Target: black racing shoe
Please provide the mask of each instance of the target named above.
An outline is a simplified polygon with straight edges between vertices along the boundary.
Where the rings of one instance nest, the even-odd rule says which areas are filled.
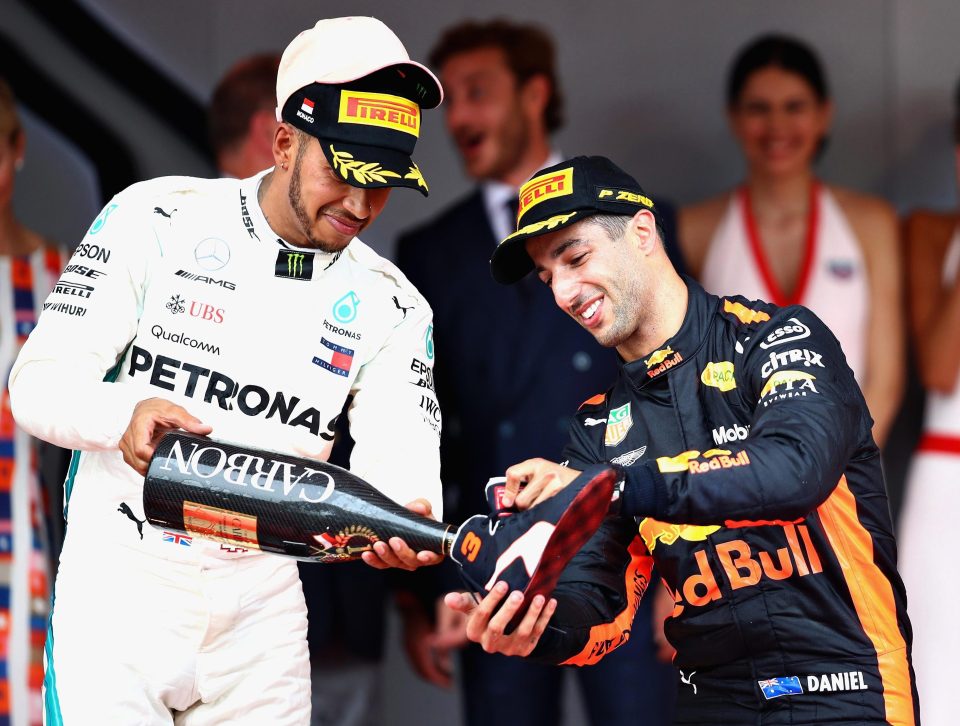
[[[554,496],[527,510],[508,513],[500,510],[491,515],[474,515],[460,526],[450,556],[461,568],[461,575],[470,591],[488,593],[498,581],[507,582],[510,591],[519,590],[524,594],[524,605],[508,626],[508,631],[517,624],[535,596],[541,594],[549,598],[564,567],[597,530],[609,510],[618,477],[618,471],[609,465],[601,464],[590,467]]]

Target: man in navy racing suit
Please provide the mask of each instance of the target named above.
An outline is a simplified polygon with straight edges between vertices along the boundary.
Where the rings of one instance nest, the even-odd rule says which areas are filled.
[[[676,604],[665,625],[681,677],[677,724],[918,724],[919,710],[910,655],[911,635],[882,472],[866,405],[835,337],[811,311],[799,306],[785,308],[737,297],[717,298],[675,272],[664,254],[653,204],[633,178],[602,157],[579,157],[541,171],[521,189],[517,231],[501,242],[490,263],[497,281],[513,283],[533,269],[551,287],[557,304],[605,345],[616,347],[622,363],[614,386],[584,403],[572,425],[564,466],[536,458],[507,469],[508,497],[522,509],[555,493],[586,466],[606,460],[623,467],[618,509],[567,567],[551,601],[535,600],[517,630],[504,630],[523,598],[499,585],[475,607],[467,595],[448,595],[448,605],[471,614],[467,633],[488,650],[578,666],[594,663],[629,638],[632,619],[655,564]]]

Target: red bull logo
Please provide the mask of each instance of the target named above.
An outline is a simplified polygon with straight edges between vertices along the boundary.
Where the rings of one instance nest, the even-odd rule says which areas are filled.
[[[660,349],[652,353],[650,357],[644,360],[644,362],[648,369],[661,363],[675,352],[669,346],[663,349]]]
[[[660,472],[665,473],[671,473],[681,472],[687,470],[690,461],[699,457],[701,452],[694,450],[690,450],[671,457],[657,457],[657,464]],[[723,452],[729,454],[729,451]]]
[[[688,470],[691,475],[702,474],[712,470],[725,469],[750,465],[750,460],[746,450],[742,450],[735,455],[730,455],[729,452],[711,457],[708,461],[690,461],[688,464]]]
[[[667,546],[671,546],[681,539],[689,542],[706,541],[708,536],[721,529],[721,525],[694,525],[665,523],[650,518],[646,518],[641,521],[639,528],[640,535],[650,552],[654,552],[658,541]]]
[[[404,98],[387,94],[342,90],[340,100],[338,122],[376,126],[403,132],[419,137],[420,109],[418,105]]]
[[[727,468],[751,464],[746,450],[739,452],[734,456],[730,450],[722,449],[710,449],[702,453],[697,450],[692,450],[680,453],[672,457],[657,457],[657,463],[660,473],[675,473],[687,471],[693,474],[704,473],[712,469]],[[701,457],[710,461],[695,461]]]
[[[668,358],[664,356],[655,361],[654,358],[659,356],[665,351],[657,351],[648,359],[645,362],[649,368],[657,366],[647,371],[648,377],[652,378],[657,376],[678,364],[683,360],[683,356],[678,352],[674,354],[672,358]],[[673,351],[669,348],[666,348],[667,355]]]
[[[573,194],[573,168],[569,168],[535,177],[522,186],[519,192],[518,222],[529,209],[546,200],[556,197]]]
[[[781,580],[796,576],[803,577],[822,573],[823,569],[820,557],[814,546],[807,526],[802,524],[783,524],[785,545],[772,552],[754,550],[745,540],[737,539],[713,544],[714,561],[719,562],[721,572],[713,570],[706,548],[694,552],[696,571],[685,579],[674,593],[676,605],[673,615],[679,615],[686,606],[702,607],[723,597],[719,584],[723,579],[734,590],[755,586],[764,579]],[[663,544],[669,545],[661,530],[655,526],[647,533]]]

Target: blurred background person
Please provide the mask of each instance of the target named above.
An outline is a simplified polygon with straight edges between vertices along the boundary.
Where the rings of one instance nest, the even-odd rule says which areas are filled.
[[[10,86],[0,77],[0,369],[3,373],[3,391],[0,406],[0,722],[20,726],[40,724],[42,717],[40,689],[43,679],[43,654],[49,609],[50,578],[56,562],[51,560],[50,529],[56,529],[55,542],[62,541],[63,476],[65,472],[64,451],[48,445],[40,448],[37,441],[17,427],[11,414],[7,384],[8,373],[22,345],[34,327],[46,297],[57,282],[69,253],[18,222],[11,202],[17,173],[24,165],[26,139]]]
[[[741,148],[746,164],[746,180],[733,191],[680,210],[679,237],[689,269],[712,294],[741,294],[781,305],[802,304],[813,310],[837,336],[862,389],[874,420],[873,435],[882,448],[902,396],[904,359],[901,277],[896,216],[890,205],[878,199],[827,184],[817,178],[814,166],[826,143],[833,111],[826,79],[816,54],[803,42],[785,35],[765,35],[748,44],[736,57],[728,77],[726,99],[729,124]]]
[[[545,286],[533,277],[507,289],[493,282],[488,260],[497,243],[515,228],[518,188],[539,169],[562,160],[549,138],[563,123],[563,101],[556,75],[553,42],[541,29],[504,20],[461,23],[445,31],[430,55],[430,65],[438,70],[445,90],[444,110],[447,128],[468,174],[478,187],[429,222],[399,237],[396,262],[434,309],[435,383],[444,419],[441,452],[446,521],[457,522],[488,508],[484,492],[488,477],[501,475],[510,464],[534,456],[558,455],[564,445],[571,412],[585,399],[606,389],[616,368],[612,352],[601,349],[585,331],[573,329]],[[467,724],[559,724],[564,669],[484,652],[478,644],[467,645],[461,615],[427,598],[424,606],[411,596],[401,608],[406,623],[406,647],[417,672],[441,687],[451,682],[450,651],[460,646],[460,681]],[[598,666],[575,670],[591,724],[667,724],[675,690],[673,670],[654,661],[648,604],[640,609],[630,641]],[[442,591],[463,588],[449,569]],[[672,228],[672,209],[658,203],[662,215]]]
[[[921,437],[908,476],[899,532],[899,569],[910,594],[909,611],[914,627],[913,659],[924,724],[934,725],[955,723],[957,696],[954,691],[960,672],[954,655],[960,647],[960,629],[956,624],[955,607],[960,598],[960,585],[949,570],[953,560],[944,557],[940,524],[960,522],[960,302],[960,214],[919,211],[909,216],[905,228],[910,333],[921,380],[927,392]],[[960,182],[960,84],[955,91],[954,160]]]
[[[380,722],[382,663],[386,628],[385,609],[389,594],[388,581],[394,575],[354,562],[332,566],[302,563],[298,566],[308,613],[308,642],[311,665],[311,726],[372,726]],[[278,54],[264,53],[241,59],[231,66],[216,86],[208,110],[208,125],[211,144],[221,175],[246,178],[274,165],[272,145],[278,123],[275,116],[277,75],[280,59]],[[353,442],[349,435],[347,416],[342,414],[336,426],[336,438],[329,462],[348,469]]]
[[[208,110],[209,138],[221,175],[244,179],[274,165],[272,146],[277,123],[275,114],[276,100],[276,81],[280,58],[278,54],[265,53],[242,59],[231,67],[217,85],[213,93]]]

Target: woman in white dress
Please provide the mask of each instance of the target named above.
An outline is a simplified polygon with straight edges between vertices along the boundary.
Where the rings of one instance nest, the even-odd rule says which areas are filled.
[[[728,120],[746,161],[746,180],[734,190],[681,210],[679,217],[679,237],[689,270],[709,291],[719,295],[736,293],[782,305],[801,304],[813,310],[836,334],[863,391],[874,421],[874,438],[882,446],[899,405],[903,382],[903,322],[897,220],[889,203],[818,180],[814,167],[829,131],[832,109],[826,79],[815,53],[801,41],[787,36],[767,35],[752,42],[736,57],[728,78],[727,105]]]
[[[914,629],[913,661],[916,674],[924,725],[956,724],[958,696],[955,690],[960,668],[956,655],[960,645],[960,631],[955,614],[960,597],[960,581],[957,577],[958,568],[947,539],[960,518],[960,312],[960,213],[919,212],[912,214],[906,222],[908,285],[911,341],[922,382],[927,393],[921,438],[911,463],[898,535],[900,571],[908,591],[908,610]],[[958,87],[954,155],[960,180],[960,91]]]

